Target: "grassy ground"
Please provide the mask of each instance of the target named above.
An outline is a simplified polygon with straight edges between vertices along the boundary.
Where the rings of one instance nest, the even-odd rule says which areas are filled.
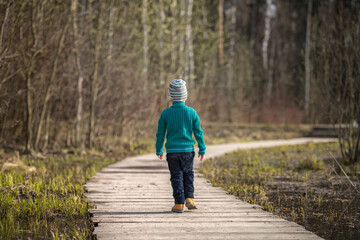
[[[54,155],[32,157],[20,156],[13,152],[0,154],[0,239],[90,239],[94,227],[90,219],[88,210],[92,206],[85,200],[85,191],[83,184],[102,168],[129,155],[140,154],[147,152],[146,144],[132,145],[121,143],[117,149],[106,153],[102,151],[88,150],[84,156],[77,155],[76,151],[63,149],[63,151]]]
[[[327,239],[360,239],[360,207],[359,194],[356,189],[360,189],[359,166],[343,166],[350,177],[351,183],[342,173],[340,168],[333,159],[332,155],[339,156],[338,143],[315,144],[311,143],[305,145],[258,149],[237,151],[220,158],[208,160],[202,164],[201,171],[214,185],[223,187],[230,193],[249,203],[261,205],[263,209],[274,213],[305,226],[309,230]]]

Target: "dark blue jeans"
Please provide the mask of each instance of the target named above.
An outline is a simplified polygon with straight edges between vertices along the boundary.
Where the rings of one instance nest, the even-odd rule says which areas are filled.
[[[176,204],[184,204],[186,198],[194,198],[194,186],[193,182],[194,180],[193,163],[195,152],[170,153],[166,153],[166,158],[168,163],[168,167],[170,171],[171,178],[170,179],[173,190],[173,196]]]

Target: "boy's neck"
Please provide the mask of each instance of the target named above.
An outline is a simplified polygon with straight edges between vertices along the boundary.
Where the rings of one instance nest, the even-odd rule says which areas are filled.
[[[173,101],[172,106],[175,107],[179,107],[186,106],[184,101]]]

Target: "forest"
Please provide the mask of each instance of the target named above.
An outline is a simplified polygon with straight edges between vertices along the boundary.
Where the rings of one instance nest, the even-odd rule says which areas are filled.
[[[124,134],[139,135],[140,126],[151,126],[157,119],[162,109],[168,105],[167,90],[168,83],[175,78],[182,78],[187,82],[189,93],[188,105],[195,107],[205,122],[282,123],[351,123],[359,121],[359,81],[360,31],[359,16],[360,2],[355,0],[317,0],[301,1],[279,0],[221,0],[137,1],[51,0],[47,1],[7,0],[0,3],[1,28],[0,37],[1,66],[0,71],[0,138],[2,144],[23,146],[28,150],[33,149],[37,151],[67,145],[84,145],[90,147],[101,142],[100,136],[120,136]],[[154,128],[144,128],[154,132]]]
[[[199,116],[207,145],[273,139],[287,139],[307,136],[314,127],[321,126],[335,132],[336,142],[303,145],[305,147],[283,147],[233,153],[221,159],[208,159],[201,171],[211,182],[246,202],[262,205],[264,210],[276,213],[305,226],[325,239],[355,239],[359,236],[360,116],[360,0],[0,0],[0,238],[9,239],[20,238],[91,239],[95,227],[89,211],[93,206],[86,199],[85,183],[104,167],[130,156],[155,152],[156,127],[161,112],[171,105],[168,92],[170,82],[174,79],[184,79],[189,94],[186,105],[194,108]],[[275,180],[283,173],[289,181],[305,183],[300,187],[309,195],[290,196],[276,195],[271,188],[284,189]],[[327,193],[313,191],[321,181],[327,189]]]

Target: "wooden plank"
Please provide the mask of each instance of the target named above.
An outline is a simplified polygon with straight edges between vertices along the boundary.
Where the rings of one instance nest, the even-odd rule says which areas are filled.
[[[204,239],[220,239],[224,238],[227,239],[250,240],[274,239],[283,240],[292,240],[296,239],[299,240],[318,239],[322,238],[313,238],[312,235],[307,234],[281,233],[276,232],[272,234],[266,233],[265,234],[259,233],[244,233],[246,234],[235,232],[230,232],[217,233],[209,232],[205,232],[200,234],[198,233],[183,233],[179,234],[173,233],[153,233],[151,234],[147,233],[146,235],[138,233],[130,233],[116,234],[102,233],[97,236],[100,239],[120,239],[122,240],[127,239],[131,239],[131,240],[135,239],[139,240],[146,239],[199,239],[203,240]]]

